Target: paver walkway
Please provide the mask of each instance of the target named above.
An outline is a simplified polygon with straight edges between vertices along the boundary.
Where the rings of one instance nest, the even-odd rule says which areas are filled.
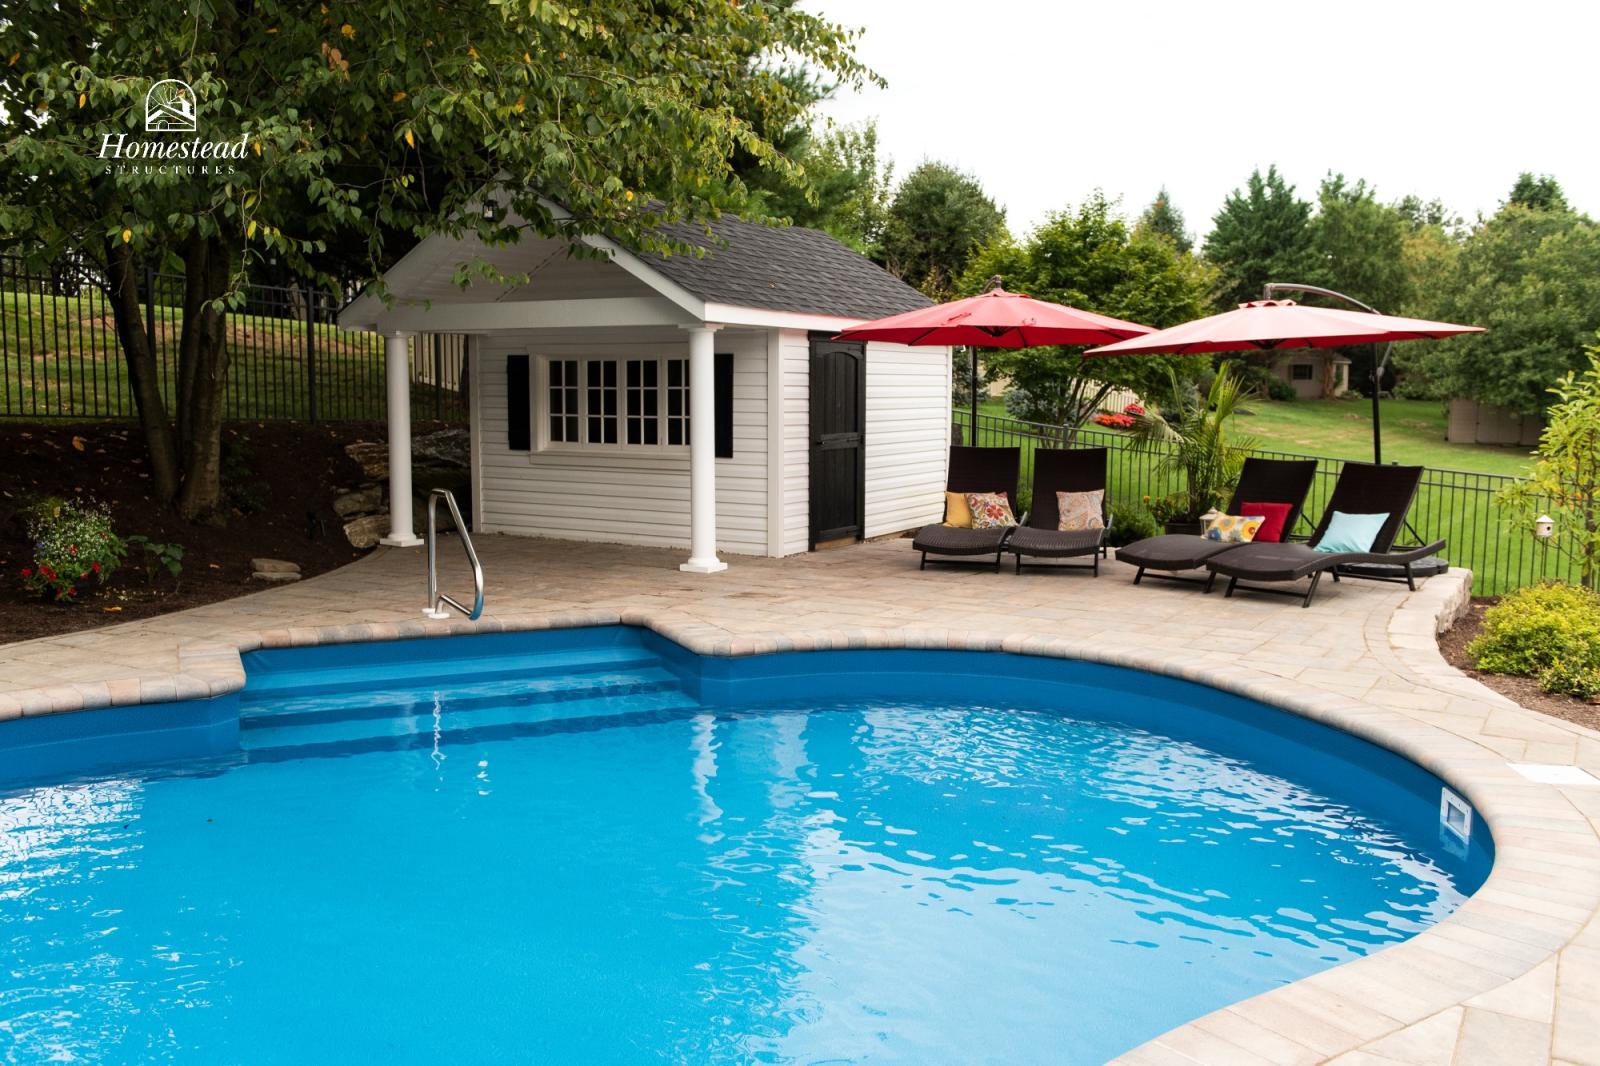
[[[1434,626],[1465,602],[1468,575],[1456,570],[1410,595],[1403,587],[1359,582],[1329,585],[1309,611],[1278,597],[1201,595],[1197,588],[1157,582],[1132,587],[1129,569],[1112,562],[1096,580],[1081,572],[1011,574],[942,567],[921,573],[906,541],[887,541],[781,560],[733,558],[728,572],[707,576],[678,573],[679,552],[488,536],[476,538],[489,580],[487,612],[477,623],[424,621],[421,551],[386,550],[319,578],[180,614],[0,647],[0,718],[211,695],[243,684],[238,652],[255,648],[473,631],[623,622],[646,625],[704,655],[829,647],[916,646],[983,648],[1091,659],[1176,674],[1263,700],[1368,736],[1428,766],[1465,794],[1493,827],[1498,857],[1489,881],[1455,916],[1408,942],[1201,1018],[1127,1054],[1125,1063],[1503,1064],[1561,1062],[1600,1066],[1600,786],[1537,784],[1510,764],[1580,768],[1600,778],[1600,734],[1520,708],[1449,667],[1436,653]],[[445,588],[461,589],[467,580],[452,545],[442,545]]]

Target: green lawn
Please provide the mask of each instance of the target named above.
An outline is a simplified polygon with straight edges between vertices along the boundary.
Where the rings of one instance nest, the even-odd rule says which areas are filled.
[[[1251,401],[1249,415],[1238,418],[1237,430],[1255,439],[1257,448],[1326,458],[1372,460],[1371,404],[1367,399],[1285,402]],[[1382,400],[1383,461],[1425,465],[1431,468],[1517,476],[1528,474],[1531,464],[1529,450],[1524,448],[1446,443],[1446,416],[1442,404],[1434,401]],[[988,401],[981,406],[982,414],[1007,417],[1003,401]]]

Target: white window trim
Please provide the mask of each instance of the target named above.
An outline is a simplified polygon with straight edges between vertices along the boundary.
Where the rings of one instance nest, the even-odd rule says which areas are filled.
[[[534,373],[530,374],[530,410],[534,424],[533,454],[606,454],[639,458],[688,458],[690,451],[690,444],[675,445],[667,444],[667,363],[671,360],[687,361],[687,355],[604,354],[578,355],[541,354],[533,357]],[[587,437],[588,393],[586,363],[598,361],[618,362],[618,442],[613,444],[550,440],[549,384],[550,364],[555,361],[573,361],[579,364],[579,406],[579,435]],[[658,362],[658,394],[659,444],[626,444],[627,419],[626,408],[626,363],[632,360],[653,360]]]

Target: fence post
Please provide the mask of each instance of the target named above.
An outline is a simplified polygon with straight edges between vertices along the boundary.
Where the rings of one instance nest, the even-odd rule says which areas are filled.
[[[308,397],[308,414],[310,422],[315,423],[319,421],[319,410],[316,373],[315,325],[316,321],[315,308],[319,291],[308,284],[305,288],[305,319],[306,377]]]
[[[435,395],[435,421],[442,421],[443,369],[442,335],[436,333],[432,335],[433,346],[433,380]]]

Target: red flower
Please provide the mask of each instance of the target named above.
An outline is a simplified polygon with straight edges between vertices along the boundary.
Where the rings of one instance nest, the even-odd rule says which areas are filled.
[[[91,571],[98,574],[101,570],[101,565],[97,562],[91,563]]]
[[[24,578],[28,578],[32,576],[32,570],[29,568],[23,568],[21,571],[21,576]]]
[[[84,571],[80,573],[80,579],[85,578],[89,576],[89,571]]]

